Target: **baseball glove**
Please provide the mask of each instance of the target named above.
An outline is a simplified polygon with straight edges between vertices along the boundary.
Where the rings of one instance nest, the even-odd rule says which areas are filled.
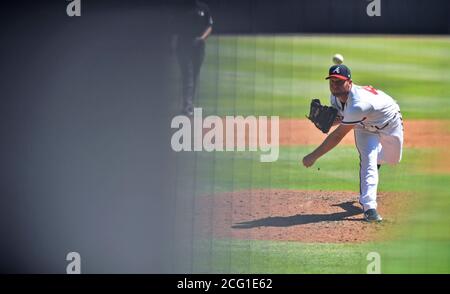
[[[321,104],[319,99],[312,99],[310,107],[310,113],[307,118],[313,122],[316,127],[324,133],[328,133],[333,123],[337,116],[338,112],[335,108],[327,106]]]

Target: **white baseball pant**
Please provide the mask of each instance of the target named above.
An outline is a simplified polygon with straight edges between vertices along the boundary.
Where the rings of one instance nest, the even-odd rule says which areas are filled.
[[[390,121],[386,127],[379,129],[375,127],[370,127],[359,125],[355,126],[354,132],[355,136],[356,146],[358,150],[360,158],[360,196],[359,201],[365,210],[377,208],[377,201],[378,171],[377,164],[396,164],[400,162],[402,156],[403,136],[403,126],[401,114],[399,112],[396,117]]]

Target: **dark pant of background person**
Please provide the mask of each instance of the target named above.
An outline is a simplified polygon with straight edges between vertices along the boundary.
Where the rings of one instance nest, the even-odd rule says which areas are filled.
[[[199,41],[195,42],[191,41],[189,42],[180,42],[177,47],[177,52],[178,62],[181,70],[182,82],[183,108],[184,111],[188,110],[192,111],[193,106],[193,102],[195,95],[198,83],[198,78],[200,71],[201,66],[203,62],[205,53],[205,41]]]

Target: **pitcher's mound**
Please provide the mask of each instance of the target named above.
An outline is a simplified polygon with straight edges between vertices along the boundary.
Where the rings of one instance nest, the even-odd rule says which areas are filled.
[[[363,242],[376,240],[384,238],[387,232],[401,218],[401,208],[405,195],[390,193],[380,193],[378,197],[378,210],[385,220],[381,224],[367,223],[363,220],[363,211],[358,202],[358,195],[352,192],[273,190],[253,190],[224,193],[200,197],[196,203],[197,211],[197,219],[202,235],[217,238],[230,238],[252,240],[274,240],[312,242],[330,242],[334,243],[351,242]]]

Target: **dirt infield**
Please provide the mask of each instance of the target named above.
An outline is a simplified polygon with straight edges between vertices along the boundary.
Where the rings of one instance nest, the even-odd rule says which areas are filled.
[[[450,132],[444,132],[449,129],[449,123],[445,121],[433,120],[407,120],[404,123],[405,134],[404,141],[404,147],[443,147],[450,143]],[[319,144],[325,139],[326,135],[317,130],[311,122],[305,119],[280,119],[280,145],[283,146],[308,145],[315,145]],[[343,140],[340,144],[343,145],[354,145],[354,139],[353,132],[350,132]]]
[[[418,148],[437,147],[446,147],[450,142],[450,121],[442,120],[404,120],[404,127],[405,132],[404,141],[404,147],[414,147]],[[289,119],[283,118],[279,120],[279,146],[319,145],[326,138],[326,134],[321,133],[308,119]],[[353,132],[350,132],[339,145],[354,145],[354,137]],[[250,137],[248,131],[241,134],[245,138],[242,138],[247,146],[250,139],[257,140],[257,132]],[[223,140],[226,141],[226,124],[222,118],[223,130]],[[234,133],[234,142],[238,141],[238,134]],[[270,124],[268,127],[268,136],[270,141]],[[203,131],[204,135],[210,129],[204,129]]]
[[[249,191],[230,192],[209,196],[199,197],[197,204],[197,218],[201,234],[206,237],[239,239],[248,240],[264,240],[287,241],[345,243],[357,243],[384,239],[389,228],[393,228],[395,223],[401,219],[406,207],[399,207],[406,202],[399,199],[405,195],[381,193],[378,199],[380,213],[386,220],[380,224],[373,224],[363,221],[362,209],[358,203],[356,192],[306,191],[280,190],[253,190]]]

